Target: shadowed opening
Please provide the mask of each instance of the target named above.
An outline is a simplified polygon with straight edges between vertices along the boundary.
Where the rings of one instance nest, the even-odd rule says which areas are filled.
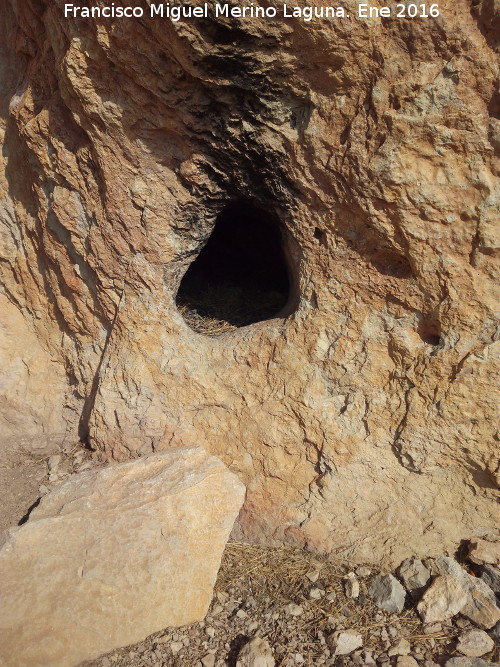
[[[199,333],[215,335],[277,316],[289,302],[290,286],[289,268],[283,245],[283,236],[279,221],[269,214],[241,200],[230,204],[218,215],[214,229],[206,244],[181,281],[176,300],[177,306],[189,326]]]

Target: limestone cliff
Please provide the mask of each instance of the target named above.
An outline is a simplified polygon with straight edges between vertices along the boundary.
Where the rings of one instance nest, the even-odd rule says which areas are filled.
[[[199,442],[237,473],[249,490],[237,534],[253,540],[288,543],[365,560],[399,561],[405,556],[454,549],[462,538],[487,534],[499,519],[493,498],[499,482],[497,423],[499,352],[497,313],[500,147],[499,2],[446,0],[437,19],[248,20],[64,19],[62,0],[5,0],[0,15],[1,264],[3,289],[68,379],[64,399],[46,382],[46,402],[60,406],[59,429],[84,439],[110,459],[119,460]],[[182,277],[209,238],[219,214],[232,201],[255,207],[279,222],[291,280],[289,307],[275,317],[214,336],[193,332],[177,309],[176,296]],[[343,3],[354,14],[357,1]]]

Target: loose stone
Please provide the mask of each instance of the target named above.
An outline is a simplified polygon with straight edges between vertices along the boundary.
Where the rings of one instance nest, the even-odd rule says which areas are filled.
[[[254,638],[249,642],[240,650],[236,664],[236,667],[275,667],[275,662],[271,648],[267,641],[260,638]]]
[[[466,656],[471,657],[480,657],[493,650],[494,646],[494,641],[484,630],[472,629],[462,634],[457,645],[457,650]]]
[[[369,588],[369,594],[375,604],[380,608],[392,613],[399,613],[403,610],[406,596],[406,593],[403,587],[392,574],[379,575],[374,578]]]

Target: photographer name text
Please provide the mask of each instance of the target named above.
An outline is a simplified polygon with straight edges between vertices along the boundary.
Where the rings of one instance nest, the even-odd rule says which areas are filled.
[[[299,19],[308,22],[320,19],[334,20],[352,17],[350,13],[344,6],[324,6],[316,7],[285,4],[279,7],[250,4],[240,5],[225,3],[210,3],[206,2],[200,5],[176,4],[162,3],[150,4],[148,10],[141,7],[108,5],[104,6],[84,7],[69,3],[64,4],[64,18],[86,18],[101,19],[142,18],[146,17],[164,19],[169,19],[174,22],[185,20],[209,18],[264,19]],[[359,19],[393,18],[408,19],[425,19],[440,17],[439,3],[404,3],[381,6],[373,6],[368,3],[359,3],[354,16]]]

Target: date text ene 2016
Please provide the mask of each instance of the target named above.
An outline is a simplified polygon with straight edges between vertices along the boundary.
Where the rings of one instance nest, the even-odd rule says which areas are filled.
[[[394,7],[385,6],[381,7],[375,6],[371,6],[368,4],[359,4],[358,9],[358,18],[388,18],[394,16],[398,18],[436,18],[440,16],[439,5],[436,3],[432,4],[422,3],[411,3],[409,4],[398,4]]]

